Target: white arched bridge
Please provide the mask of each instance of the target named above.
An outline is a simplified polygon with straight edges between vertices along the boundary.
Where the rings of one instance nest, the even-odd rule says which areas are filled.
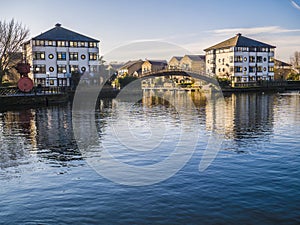
[[[204,75],[194,71],[183,70],[177,69],[165,69],[163,70],[150,72],[148,73],[143,73],[140,78],[143,79],[158,77],[164,77],[179,76],[183,76],[190,77],[204,81],[215,86],[215,87],[219,87],[219,84],[216,78],[212,76]]]

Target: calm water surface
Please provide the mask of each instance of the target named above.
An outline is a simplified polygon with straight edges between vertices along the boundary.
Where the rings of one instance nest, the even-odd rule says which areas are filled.
[[[0,224],[156,224],[300,224],[300,95],[260,94],[240,94],[227,96],[223,105],[211,104],[200,96],[193,96],[197,110],[199,138],[195,151],[188,163],[177,173],[167,180],[150,186],[134,187],[114,183],[95,172],[87,163],[78,149],[73,136],[71,121],[71,105],[51,106],[46,108],[4,111],[0,113]],[[99,139],[103,145],[115,150],[115,157],[129,164],[141,165],[160,161],[174,149],[174,140],[178,139],[180,123],[189,123],[187,116],[185,121],[180,121],[178,114],[172,105],[158,99],[144,99],[144,101],[133,105],[127,102],[118,105],[115,100],[103,100],[96,113]],[[129,107],[131,111],[129,125],[141,140],[151,136],[146,125],[149,121],[157,127],[164,127],[167,132],[166,140],[151,154],[151,159],[143,157],[144,152],[132,154],[112,136],[113,129],[110,125],[119,120]],[[224,132],[225,138],[216,159],[204,172],[199,172],[198,167],[209,136],[213,128],[218,129],[219,125]],[[177,104],[188,109],[182,96],[174,100],[173,104]],[[119,127],[120,132],[125,128]]]

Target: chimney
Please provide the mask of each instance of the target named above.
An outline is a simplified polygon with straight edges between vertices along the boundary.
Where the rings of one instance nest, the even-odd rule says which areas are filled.
[[[59,23],[55,24],[55,27],[61,27],[61,25],[62,24]]]

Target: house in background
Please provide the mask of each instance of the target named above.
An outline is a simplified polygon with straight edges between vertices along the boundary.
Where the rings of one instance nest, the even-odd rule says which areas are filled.
[[[135,76],[137,77],[141,75],[142,71],[142,66],[144,62],[143,60],[135,60],[133,61],[129,61],[122,66],[122,67],[118,69],[118,77],[131,76]]]
[[[245,82],[263,80],[274,80],[274,52],[276,47],[271,45],[248,38],[239,33],[236,36],[217,44],[204,50],[206,53],[206,71],[208,75],[216,76],[222,78],[226,78],[231,80],[232,84],[240,82]]]
[[[72,72],[82,73],[89,72],[93,73],[97,71],[99,50],[99,45],[98,47],[99,40],[94,39],[75,32],[64,28],[60,24],[56,24],[55,27],[31,39],[23,44],[23,53],[26,60],[32,67],[32,71],[29,75],[34,81],[35,85],[50,86],[70,86],[70,80]]]
[[[168,64],[168,68],[172,70],[172,69],[176,70],[174,69],[180,69],[180,62],[183,57],[179,56],[173,56],[170,60]]]
[[[274,71],[275,69],[274,76],[275,80],[286,80],[289,74],[293,71],[292,66],[292,65],[285,62],[281,61],[277,59],[274,59]]]
[[[142,65],[142,74],[144,74],[152,72],[157,72],[161,70],[163,70],[167,68],[168,64],[166,60],[146,60]]]
[[[180,67],[181,69],[196,72],[201,74],[205,74],[205,55],[185,55],[180,61]]]

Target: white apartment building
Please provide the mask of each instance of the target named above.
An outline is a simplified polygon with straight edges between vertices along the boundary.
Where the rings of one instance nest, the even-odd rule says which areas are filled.
[[[97,71],[99,51],[99,40],[94,39],[64,28],[60,24],[56,24],[55,27],[35,37],[23,44],[23,51],[26,61],[31,65],[32,69],[29,75],[34,81],[34,85],[51,86],[70,86],[71,76],[73,72],[78,72],[83,73],[88,72],[92,73]]]
[[[274,52],[276,47],[271,45],[260,42],[243,36],[239,32],[236,36],[215,45],[204,50],[206,53],[206,73],[209,75],[214,75],[221,78],[226,78],[231,80],[233,84],[240,82],[247,82],[263,80],[274,80]]]

